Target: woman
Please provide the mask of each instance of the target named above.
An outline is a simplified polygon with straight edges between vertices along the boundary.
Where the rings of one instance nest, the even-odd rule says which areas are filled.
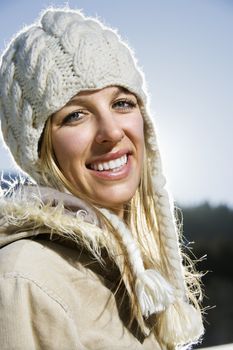
[[[198,341],[203,332],[200,309],[198,305],[199,285],[194,274],[183,266],[172,204],[167,193],[153,124],[148,111],[148,99],[143,75],[136,63],[131,51],[115,32],[93,19],[84,17],[80,12],[68,9],[46,9],[38,22],[18,33],[6,49],[1,61],[0,111],[3,137],[16,162],[26,174],[36,181],[36,185],[20,187],[17,191],[8,191],[1,200],[1,284],[0,288],[1,298],[0,331],[1,349],[171,349]]]

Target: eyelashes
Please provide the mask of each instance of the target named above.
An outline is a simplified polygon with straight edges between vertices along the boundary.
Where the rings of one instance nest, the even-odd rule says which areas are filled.
[[[62,125],[71,124],[72,122],[76,122],[79,121],[83,118],[86,113],[82,110],[79,110],[75,111],[71,113],[66,116],[65,117],[62,122]]]
[[[125,99],[120,99],[114,102],[112,106],[113,108],[125,110],[129,110],[135,108],[137,105],[137,103],[133,101],[134,100],[127,98],[123,98]]]
[[[137,102],[130,98],[121,98],[112,102],[111,109],[112,109],[119,112],[125,113],[129,112],[138,106]],[[64,125],[75,124],[82,121],[85,116],[87,116],[91,114],[91,112],[87,109],[79,109],[74,111],[73,111],[64,117],[61,124],[62,126]]]

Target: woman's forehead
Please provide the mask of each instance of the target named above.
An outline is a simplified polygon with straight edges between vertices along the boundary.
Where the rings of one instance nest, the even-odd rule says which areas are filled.
[[[94,90],[84,90],[80,92],[71,98],[71,99],[67,104],[74,100],[80,99],[83,97],[91,97],[98,94],[98,95],[103,94],[108,94],[112,97],[114,97],[121,94],[121,93],[129,95],[134,95],[134,94],[125,88],[120,86],[109,86],[102,89]]]
[[[94,90],[85,90],[81,91],[74,96],[67,102],[65,106],[67,107],[75,103],[85,101],[89,99],[93,99],[93,97],[108,96],[111,98],[115,98],[120,95],[122,94],[127,95],[133,95],[136,97],[134,94],[125,88],[120,86],[109,86],[102,89]]]

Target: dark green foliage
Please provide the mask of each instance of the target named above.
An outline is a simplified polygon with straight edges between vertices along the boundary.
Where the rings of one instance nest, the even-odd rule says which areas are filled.
[[[229,238],[233,241],[233,210],[224,205],[212,207],[207,202],[199,206],[191,208],[184,208],[183,211],[185,227],[185,234],[187,238],[196,239],[220,239]]]
[[[233,209],[223,205],[213,207],[206,202],[201,205],[194,207],[183,208],[183,228],[185,239],[195,243],[191,245],[193,254],[198,258],[208,255],[206,258],[197,264],[197,269],[204,272],[209,271],[203,278],[204,288],[206,296],[204,299],[204,307],[208,306],[213,307],[207,311],[205,326],[206,332],[203,343],[198,347],[218,345],[233,342],[233,335],[232,331],[233,319],[233,302],[232,304],[233,291]]]

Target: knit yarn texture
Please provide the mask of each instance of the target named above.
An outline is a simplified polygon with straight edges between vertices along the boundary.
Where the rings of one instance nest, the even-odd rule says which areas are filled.
[[[1,126],[4,139],[18,165],[38,182],[40,176],[38,166],[38,143],[46,121],[50,115],[62,108],[74,95],[83,90],[93,90],[115,85],[124,87],[136,94],[141,101],[146,105],[146,94],[144,90],[144,76],[137,66],[132,52],[128,46],[122,42],[118,34],[95,19],[85,17],[78,11],[68,9],[56,10],[46,10],[39,21],[19,32],[11,42],[1,57],[0,70],[0,106]]]

